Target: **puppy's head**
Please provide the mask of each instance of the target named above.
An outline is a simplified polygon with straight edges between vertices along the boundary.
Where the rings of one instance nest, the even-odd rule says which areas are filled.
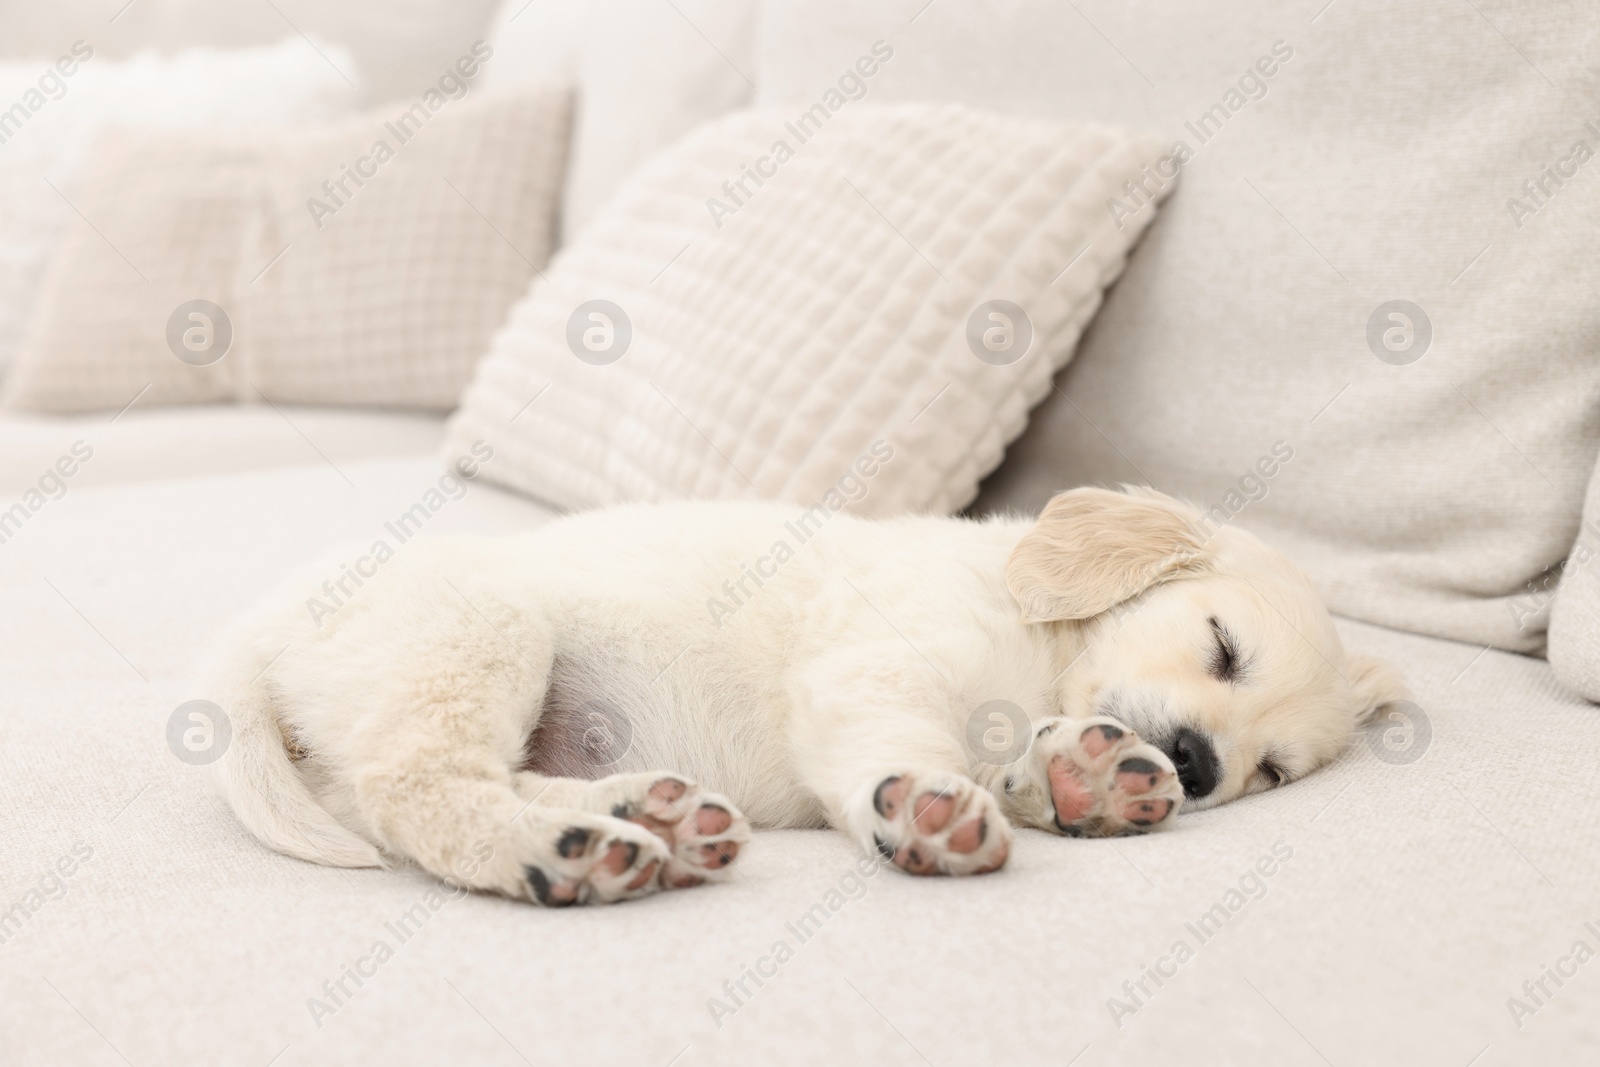
[[[1060,681],[1066,714],[1115,716],[1169,755],[1178,769],[1190,810],[1204,808],[1297,779],[1336,757],[1355,731],[1384,705],[1407,695],[1398,677],[1381,662],[1345,654],[1329,616],[1305,575],[1244,530],[1226,526],[1208,534],[1199,510],[1148,489],[1113,491],[1086,487],[1057,495],[1012,551],[1006,581],[1029,622],[1057,625],[1077,660]]]

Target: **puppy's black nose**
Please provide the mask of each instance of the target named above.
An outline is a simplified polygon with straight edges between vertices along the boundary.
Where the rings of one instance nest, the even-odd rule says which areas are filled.
[[[1220,771],[1219,763],[1212,745],[1206,736],[1190,728],[1182,728],[1167,745],[1167,753],[1173,762],[1187,798],[1195,799],[1209,795],[1217,787]]]

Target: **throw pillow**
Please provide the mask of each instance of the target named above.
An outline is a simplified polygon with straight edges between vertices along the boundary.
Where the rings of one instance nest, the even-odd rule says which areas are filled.
[[[451,408],[493,332],[549,253],[565,145],[567,90],[545,86],[466,99],[466,82],[456,82],[455,100],[441,91],[325,127],[286,127],[245,137],[121,130],[103,140],[82,196],[83,223],[73,229],[48,277],[32,327],[6,387],[9,406],[56,411],[118,409],[140,396],[144,405],[236,400],[432,409]]]
[[[0,62],[0,372],[9,365],[27,327],[47,267],[69,226],[76,222],[83,168],[95,138],[109,126],[130,122],[167,128],[203,127],[230,132],[265,124],[326,120],[355,111],[361,91],[345,81],[341,70],[360,81],[353,62],[345,50],[321,44],[328,61],[297,37],[271,47],[234,50],[194,49],[166,58],[151,52],[120,60],[100,56],[91,42],[81,40],[39,60]]]
[[[558,507],[670,498],[776,498],[805,503],[858,497],[862,514],[956,510],[966,504],[1049,387],[1171,182],[1149,180],[1164,153],[1155,142],[1112,128],[1011,118],[949,105],[870,106],[832,89],[807,111],[737,113],[701,128],[646,166],[558,257],[499,333],[453,421],[447,449],[481,438],[497,449],[494,477]],[[1104,210],[1107,198],[1140,181],[1150,189],[1147,209],[1118,220]],[[880,58],[863,56],[859,82],[890,47],[879,43]]]

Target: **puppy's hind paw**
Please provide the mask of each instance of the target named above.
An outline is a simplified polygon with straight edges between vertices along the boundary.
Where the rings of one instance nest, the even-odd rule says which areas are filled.
[[[612,812],[653,832],[670,848],[670,857],[660,877],[664,888],[687,888],[709,881],[725,881],[733,875],[732,866],[742,847],[751,841],[751,828],[745,817],[726,797],[701,789],[696,783],[672,773],[632,775],[632,799],[617,803]]]
[[[653,835],[628,821],[576,812],[566,813],[551,811],[542,820],[525,820],[514,857],[521,876],[519,885],[507,893],[550,907],[616,902],[647,895],[662,888],[660,877],[669,857],[667,848]]]

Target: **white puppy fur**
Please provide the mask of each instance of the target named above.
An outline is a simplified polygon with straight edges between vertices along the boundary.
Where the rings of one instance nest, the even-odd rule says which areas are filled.
[[[329,615],[311,581],[266,604],[229,641],[206,693],[230,715],[235,739],[217,767],[225,793],[243,823],[272,848],[315,862],[359,867],[407,859],[451,882],[553,905],[617,900],[726,877],[751,827],[836,827],[913,873],[979,874],[1004,864],[1015,824],[1073,835],[1137,832],[1171,826],[1181,803],[1203,808],[1301,776],[1334,758],[1361,722],[1404,690],[1385,666],[1347,655],[1307,579],[1248,533],[1228,526],[1206,538],[1196,510],[1153,492],[1082,489],[1058,495],[1038,519],[798,517],[784,505],[696,503],[615,508],[565,518],[521,536],[411,542]]]

